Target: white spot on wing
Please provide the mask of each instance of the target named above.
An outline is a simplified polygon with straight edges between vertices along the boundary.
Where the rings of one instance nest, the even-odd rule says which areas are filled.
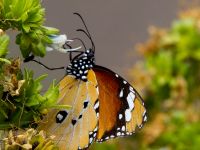
[[[99,101],[97,101],[97,102],[94,106],[95,111],[98,107],[99,109]]]
[[[93,135],[94,139],[96,137],[96,133],[94,133]]]
[[[88,140],[91,140],[88,142],[92,143],[93,139],[92,137]]]
[[[134,104],[133,100],[134,100],[131,95],[132,94],[134,94],[132,92],[128,94],[127,99],[130,111],[134,108]]]
[[[110,137],[106,137],[105,140],[108,140],[109,138]]]
[[[129,89],[131,92],[135,93],[134,89],[132,89],[134,88],[130,86]]]
[[[119,132],[118,131],[117,136],[120,136],[121,134],[121,132]]]
[[[127,122],[131,120],[131,113],[130,109],[126,109],[125,114],[125,119]]]
[[[96,113],[97,118],[99,118],[99,113]]]
[[[121,99],[123,96],[123,89],[121,89],[119,96]]]
[[[144,118],[144,122],[148,121],[147,120],[147,116],[145,114]]]
[[[59,113],[56,117],[60,120],[64,119],[62,118],[64,117],[60,114]]]
[[[116,136],[112,135],[111,134],[110,138],[114,138]]]
[[[122,126],[122,129],[120,130],[125,131],[125,126]]]
[[[127,81],[124,80],[123,83],[126,84],[127,84]]]
[[[121,120],[123,116],[122,114],[119,114],[119,119]]]

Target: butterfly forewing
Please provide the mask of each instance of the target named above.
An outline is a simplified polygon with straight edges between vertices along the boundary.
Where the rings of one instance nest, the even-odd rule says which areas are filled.
[[[99,123],[98,130],[97,141],[101,142],[108,139],[120,136],[130,135],[135,132],[137,126],[138,128],[142,127],[143,123],[146,119],[146,110],[143,102],[139,95],[133,87],[126,81],[118,75],[106,68],[99,66],[95,66],[93,69],[95,73],[97,79],[99,90]]]
[[[86,148],[95,138],[94,134],[98,124],[98,117],[96,112],[94,108],[96,101],[97,103],[98,95],[97,84],[95,75],[93,71],[89,70],[87,78],[88,80],[87,82],[77,79],[73,76],[69,75],[66,76],[60,81],[59,86],[60,89],[59,104],[70,105],[73,107],[69,110],[60,110],[56,109],[50,112],[45,118],[40,125],[38,129],[44,129],[48,133],[56,136],[57,143],[61,149],[66,150],[74,150]],[[92,137],[91,139],[90,133],[92,133]]]

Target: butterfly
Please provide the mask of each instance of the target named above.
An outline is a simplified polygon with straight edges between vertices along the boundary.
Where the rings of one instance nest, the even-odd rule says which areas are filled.
[[[55,109],[49,112],[42,122],[40,123],[39,128],[44,130],[48,133],[55,136],[60,149],[65,150],[87,149],[93,142],[101,142],[118,137],[122,137],[134,134],[137,128],[142,128],[147,119],[146,111],[143,100],[136,90],[124,79],[119,75],[109,69],[95,64],[95,47],[90,34],[84,21],[80,14],[74,13],[79,16],[83,22],[86,30],[80,29],[78,30],[85,33],[90,39],[93,47],[77,54],[73,59],[70,51],[70,63],[66,69],[66,74],[59,83],[59,87],[60,93],[58,103],[72,106],[71,110],[59,109]]]

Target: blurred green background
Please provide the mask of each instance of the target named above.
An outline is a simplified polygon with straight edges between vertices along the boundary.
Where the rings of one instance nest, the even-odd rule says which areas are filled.
[[[140,93],[143,93],[148,113],[148,121],[142,130],[133,136],[126,138],[121,138],[102,144],[93,145],[93,150],[130,150],[137,149],[152,150],[156,149],[173,150],[196,150],[200,149],[200,7],[191,7],[180,12],[176,20],[172,22],[170,27],[166,29],[159,28],[153,26],[149,28],[149,38],[146,42],[138,44],[136,48],[138,56],[142,57],[142,60],[136,63],[129,71],[130,79],[132,80],[132,84],[138,89]]]

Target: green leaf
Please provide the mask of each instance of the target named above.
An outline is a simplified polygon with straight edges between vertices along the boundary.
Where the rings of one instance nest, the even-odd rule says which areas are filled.
[[[4,34],[1,36],[0,37],[0,57],[5,57],[8,51],[8,47],[9,41],[10,40],[8,35]]]
[[[6,64],[11,64],[10,60],[2,58],[0,58],[0,61],[3,62],[8,63]]]
[[[27,101],[25,105],[29,107],[36,106],[36,105],[40,105],[41,101],[43,101],[43,97],[39,94],[35,94],[31,96],[30,96]]]
[[[59,30],[55,28],[51,27],[44,26],[42,27],[44,31],[46,34],[47,35],[51,35],[60,33],[59,32]]]

